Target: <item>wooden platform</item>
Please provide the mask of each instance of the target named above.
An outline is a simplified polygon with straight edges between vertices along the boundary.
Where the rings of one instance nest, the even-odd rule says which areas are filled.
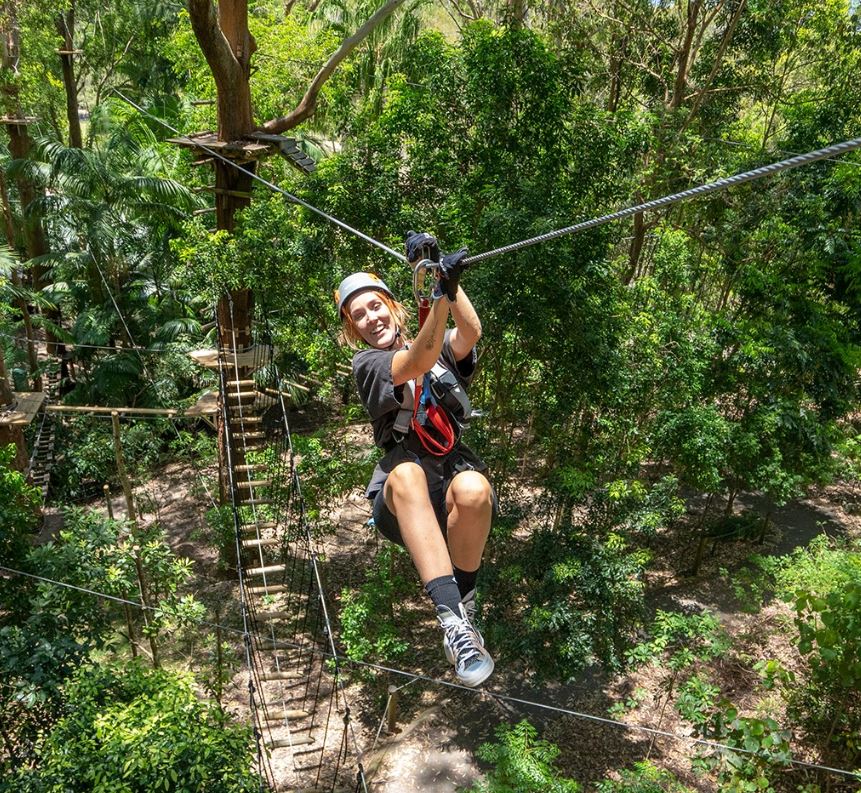
[[[263,345],[256,345],[238,354],[230,352],[226,353],[222,356],[221,362],[232,369],[237,366],[241,368],[249,368],[263,362],[266,351]],[[219,369],[219,356],[218,349],[201,349],[188,352],[189,356],[197,363],[206,368]]]
[[[235,141],[221,141],[215,132],[208,130],[188,135],[167,139],[170,143],[194,150],[204,157],[208,150],[229,159],[244,162],[254,161],[278,153],[297,168],[305,173],[312,173],[316,168],[315,161],[299,148],[298,142],[295,138],[260,132],[250,133],[246,138]],[[207,160],[200,160],[201,164]]]
[[[44,403],[46,396],[45,392],[13,392],[16,401],[10,409],[0,413],[0,425],[13,426],[25,426],[30,424]]]
[[[240,162],[252,161],[266,157],[273,152],[273,147],[267,143],[249,140],[229,141],[219,140],[217,133],[210,131],[204,131],[184,136],[166,139],[170,143],[194,150],[200,153],[206,154],[206,148],[226,158]]]

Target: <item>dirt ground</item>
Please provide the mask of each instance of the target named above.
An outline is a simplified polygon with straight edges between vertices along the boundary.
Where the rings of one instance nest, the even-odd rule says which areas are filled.
[[[500,666],[482,690],[465,691],[393,674],[376,673],[371,683],[351,682],[343,692],[352,705],[356,743],[361,747],[370,790],[380,793],[419,791],[454,793],[474,783],[483,772],[475,753],[480,744],[493,738],[497,725],[529,718],[544,737],[560,746],[559,766],[586,787],[616,770],[647,758],[674,772],[684,783],[699,791],[713,790],[713,782],[693,774],[691,742],[654,736],[637,729],[638,724],[685,737],[685,727],[671,706],[661,713],[662,672],[647,666],[616,680],[588,669],[574,684],[536,687],[519,670]],[[779,628],[785,607],[774,603],[756,616],[743,613],[719,569],[737,569],[752,552],[782,554],[807,543],[818,534],[861,537],[860,498],[853,485],[835,485],[810,494],[808,498],[771,510],[763,499],[753,496],[739,498],[735,508],[771,512],[772,524],[762,547],[746,542],[720,542],[708,548],[698,578],[684,578],[679,573],[689,565],[693,548],[680,544],[677,532],[664,532],[654,549],[656,562],[647,575],[648,608],[697,612],[707,609],[715,613],[734,639],[734,654],[715,666],[723,692],[744,708],[752,706],[757,680],[751,664],[740,665],[736,658],[782,658],[791,666],[794,653]],[[135,493],[146,520],[159,520],[174,551],[193,560],[196,574],[193,589],[205,599],[223,602],[222,621],[240,625],[236,587],[228,575],[218,569],[215,551],[205,542],[205,510],[210,507],[215,468],[195,469],[179,463],[168,466]],[[367,523],[369,509],[358,487],[339,503],[328,516],[337,529],[324,543],[330,597],[337,612],[337,591],[360,582],[362,567],[378,548],[379,539]],[[455,682],[439,645],[438,630],[417,581],[411,607],[422,613],[411,636],[409,672]],[[649,693],[623,717],[626,726],[588,718],[609,719],[608,708],[640,688]],[[225,698],[238,717],[247,716],[247,677],[239,672]],[[386,690],[389,685],[401,686],[399,719],[394,733],[388,734],[385,723]],[[289,765],[275,763],[284,789],[293,789]],[[124,516],[125,507],[121,492],[110,498],[115,516]],[[497,695],[542,703],[544,708],[498,699]],[[576,711],[580,716],[565,715],[552,708]],[[104,500],[91,505],[106,512]],[[804,774],[794,772],[800,785]]]

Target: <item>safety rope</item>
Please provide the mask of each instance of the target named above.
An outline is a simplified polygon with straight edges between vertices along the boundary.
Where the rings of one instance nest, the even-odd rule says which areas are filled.
[[[226,157],[209,147],[199,142],[188,139],[194,146],[205,152],[211,157],[236,168],[255,180],[287,198],[292,202],[302,206],[323,218],[388,253],[401,261],[406,261],[406,257],[379,241],[285,190],[272,182],[242,167],[236,162]],[[175,134],[182,136],[181,132],[165,121],[151,114],[115,88],[111,90],[124,101],[146,117],[158,123]]]
[[[861,138],[856,138],[800,155],[796,156],[692,188],[620,210],[598,217],[466,258],[464,264],[473,264],[500,255],[517,251],[526,247],[599,226],[644,212],[662,208],[688,199],[702,196],[726,189],[773,174],[802,166],[861,148]]]

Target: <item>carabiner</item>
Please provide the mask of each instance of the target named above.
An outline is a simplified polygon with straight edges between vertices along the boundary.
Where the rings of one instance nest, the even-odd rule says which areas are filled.
[[[439,268],[439,263],[433,261],[427,258],[422,258],[416,264],[413,269],[413,289],[414,297],[417,303],[421,304],[423,300],[430,301],[431,294],[423,294],[424,283],[427,272]]]

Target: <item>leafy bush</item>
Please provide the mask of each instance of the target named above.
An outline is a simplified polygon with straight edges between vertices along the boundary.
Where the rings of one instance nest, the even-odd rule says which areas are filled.
[[[405,556],[405,552],[397,545],[386,543],[381,549],[369,570],[367,579],[357,591],[342,589],[339,613],[341,624],[341,639],[348,657],[355,661],[369,660],[382,663],[393,661],[403,656],[410,644],[404,639],[405,633],[404,626],[395,625],[395,603],[401,601],[411,590],[406,577],[397,570],[397,560]]]
[[[496,729],[497,742],[483,744],[478,751],[479,758],[495,766],[493,770],[469,789],[469,793],[579,793],[581,787],[576,781],[563,777],[553,764],[559,754],[559,749],[554,745],[537,737],[537,730],[526,719],[513,726],[503,724]]]
[[[609,779],[598,782],[596,786],[597,793],[691,793],[691,789],[679,782],[669,771],[659,768],[649,761],[637,762],[631,769],[622,769],[619,773],[619,780]]]
[[[523,663],[533,672],[542,677],[570,678],[595,659],[611,669],[621,669],[625,652],[643,616],[643,588],[641,579],[648,556],[641,551],[629,549],[621,535],[611,533],[602,540],[585,530],[574,532],[541,527],[524,542],[509,541],[498,558],[485,568],[487,610],[484,618],[488,642],[502,654]]]
[[[89,790],[95,793],[142,793],[216,790],[231,793],[258,791],[261,782],[253,770],[254,744],[250,727],[237,724],[222,710],[202,702],[195,693],[190,677],[180,673],[146,669],[136,661],[125,665],[83,666],[62,691],[66,713],[40,743],[33,768],[20,771],[11,790],[27,793],[54,790]]]
[[[773,793],[772,779],[779,771],[787,766],[791,757],[789,741],[790,733],[782,728],[773,718],[742,717],[735,706],[727,700],[721,700],[714,709],[710,719],[697,734],[723,744],[728,748],[702,750],[694,765],[703,770],[716,771],[720,790],[729,793]]]
[[[52,470],[52,483],[55,499],[62,501],[86,500],[101,494],[104,483],[119,487],[111,427],[110,422],[79,418],[62,422],[58,435],[58,445],[60,452],[57,463]],[[134,477],[152,470],[161,460],[166,447],[166,439],[173,436],[165,422],[159,421],[122,422],[121,431],[124,458],[130,475]]]

